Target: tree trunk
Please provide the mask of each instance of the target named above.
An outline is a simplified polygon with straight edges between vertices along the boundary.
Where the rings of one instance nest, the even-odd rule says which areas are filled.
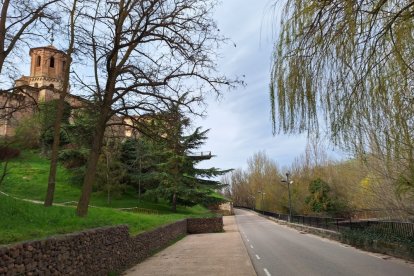
[[[105,154],[106,158],[106,177],[107,193],[107,202],[110,207],[111,201],[111,197],[110,193],[111,189],[109,177],[109,158],[108,154],[109,154],[110,153]]]
[[[104,135],[106,124],[106,118],[108,113],[109,113],[108,109],[103,109],[100,116],[95,130],[92,147],[89,155],[85,174],[80,199],[77,206],[77,215],[81,217],[85,217],[88,212],[88,206],[90,201],[90,197],[92,192],[92,188],[95,181],[96,175],[96,169],[97,165],[103,142]]]
[[[111,204],[111,194],[110,193],[111,189],[112,188],[108,187],[107,192],[107,203],[109,207]]]
[[[54,127],[54,135],[51,155],[50,168],[48,180],[48,184],[44,206],[47,207],[52,206],[54,197],[58,159],[59,147],[60,143],[61,123],[63,116],[65,104],[65,98],[68,92],[69,86],[70,69],[72,61],[72,54],[74,49],[75,31],[75,17],[77,0],[74,0],[71,12],[70,39],[66,60],[65,73],[62,89],[60,93],[58,102]]]
[[[64,100],[66,92],[61,91],[61,93],[57,107],[56,117],[54,127],[54,135],[51,155],[50,168],[48,181],[48,185],[44,205],[45,207],[49,207],[53,205],[55,186],[56,180],[56,176],[58,161],[58,156],[60,140],[61,126],[61,121],[63,116],[64,108]]]
[[[2,172],[0,178],[0,187],[2,183],[8,172],[7,173],[8,163],[9,161],[7,160],[5,161],[4,162],[4,166],[2,166],[3,168],[2,167]]]
[[[95,181],[96,175],[96,169],[99,158],[103,144],[104,137],[107,121],[111,112],[111,107],[115,88],[116,80],[116,69],[113,69],[109,73],[106,86],[106,93],[103,100],[102,105],[99,105],[97,111],[99,115],[95,129],[92,146],[88,159],[82,190],[80,199],[78,203],[77,210],[77,215],[81,217],[85,217],[88,212],[88,206],[90,201],[90,197],[92,192],[92,188]],[[112,57],[111,63],[114,68],[116,67],[117,54]]]
[[[142,169],[142,164],[141,155],[139,158],[139,178],[138,187],[139,185],[138,189],[139,189],[138,193],[139,197],[138,198],[138,202],[142,201],[141,200],[141,185]],[[140,152],[139,154],[141,154]]]
[[[2,1],[2,4],[0,18],[0,74],[1,74],[4,63],[5,60],[8,53],[7,53],[5,48],[6,28],[6,24],[7,16],[9,5],[10,0],[4,0],[6,1]]]
[[[176,193],[174,192],[172,200],[172,211],[175,212],[177,211],[177,206]]]
[[[4,58],[2,54],[0,54],[0,73],[1,75],[3,64],[4,66],[5,56]]]

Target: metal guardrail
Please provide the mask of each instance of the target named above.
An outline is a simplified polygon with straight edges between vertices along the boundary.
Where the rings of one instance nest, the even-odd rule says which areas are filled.
[[[385,221],[380,221],[369,220],[365,221],[355,221],[350,224],[353,229],[369,229],[370,231],[379,232],[386,235],[392,236],[396,236],[405,238],[410,239],[414,241],[414,223],[407,222]]]
[[[291,219],[292,223],[307,225],[312,227],[325,229],[340,232],[344,230],[367,230],[391,236],[396,236],[412,240],[414,241],[414,223],[406,222],[389,221],[371,220],[353,220],[350,218],[341,218],[323,217],[307,216],[293,215]],[[236,208],[243,208],[252,210],[267,216],[273,217],[280,220],[287,221],[289,220],[289,215],[266,211],[240,206],[233,206]]]
[[[300,224],[307,225],[312,227],[321,228],[329,230],[338,231],[338,232],[343,229],[347,228],[346,219],[342,218],[321,217],[293,215],[290,222]],[[257,210],[256,211],[268,216],[273,217],[280,220],[287,221],[289,220],[289,214],[281,214],[272,212]]]

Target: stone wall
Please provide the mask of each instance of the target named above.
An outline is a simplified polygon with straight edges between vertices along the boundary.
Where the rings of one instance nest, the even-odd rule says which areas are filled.
[[[191,218],[187,219],[187,232],[190,234],[208,233],[221,232],[223,231],[223,221],[222,217],[216,217],[212,218]]]
[[[212,219],[190,219],[189,224],[186,219],[149,231],[130,237],[127,225],[93,229],[71,234],[57,236],[42,240],[32,241],[10,245],[0,246],[0,275],[106,275],[110,272],[119,272],[139,262],[178,239],[193,231],[216,232],[220,224],[222,229],[222,218]],[[209,221],[214,223],[208,228]],[[186,228],[190,225],[190,231]]]
[[[223,215],[229,216],[230,215],[234,215],[233,204],[232,202],[225,202],[227,203],[220,204],[218,208],[219,208],[218,213],[219,213]]]

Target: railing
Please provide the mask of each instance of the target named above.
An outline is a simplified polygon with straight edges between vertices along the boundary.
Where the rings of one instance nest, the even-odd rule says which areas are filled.
[[[340,232],[346,230],[365,230],[383,234],[384,235],[395,236],[414,241],[414,223],[406,222],[389,221],[371,220],[353,220],[350,218],[341,218],[323,217],[307,216],[293,215],[291,218],[291,223],[294,223],[306,225],[317,228],[321,228]],[[289,215],[255,209],[255,211],[264,215],[285,221],[289,221]],[[236,208],[243,208],[253,210],[252,208],[239,206],[233,206]]]
[[[365,221],[356,221],[351,224],[352,229],[360,229],[365,230],[367,229],[371,231],[383,234],[390,236],[397,236],[410,239],[414,241],[414,223],[407,222],[385,221],[380,221],[369,220]]]
[[[313,227],[326,229],[335,231],[339,231],[342,229],[347,228],[346,223],[346,219],[342,218],[319,217],[294,215],[291,219],[291,223],[294,223],[306,225]],[[280,220],[289,221],[289,214],[281,214],[272,212],[256,210],[256,211],[261,213],[267,216],[273,217]]]

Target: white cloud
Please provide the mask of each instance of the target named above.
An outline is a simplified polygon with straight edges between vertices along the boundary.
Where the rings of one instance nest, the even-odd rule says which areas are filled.
[[[273,136],[271,129],[269,93],[268,89],[273,41],[263,37],[272,37],[272,29],[264,24],[270,1],[252,1],[226,0],[218,10],[216,16],[219,27],[224,34],[237,44],[235,48],[231,43],[225,47],[222,54],[224,57],[220,64],[220,68],[228,75],[245,75],[246,87],[241,87],[226,94],[219,103],[210,98],[207,118],[198,120],[196,124],[211,129],[208,142],[202,150],[211,150],[217,157],[202,163],[201,166],[213,166],[221,168],[237,168],[246,166],[246,160],[256,152],[265,150],[268,155],[282,166],[290,164],[296,156],[303,152],[306,142],[305,136]]]

